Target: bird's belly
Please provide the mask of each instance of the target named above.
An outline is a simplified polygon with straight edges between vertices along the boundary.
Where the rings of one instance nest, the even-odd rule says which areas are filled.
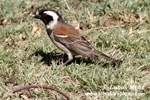
[[[73,53],[71,51],[62,44],[58,42],[54,39],[54,37],[53,33],[49,35],[50,38],[53,43],[62,51],[66,53],[70,53],[68,52]]]

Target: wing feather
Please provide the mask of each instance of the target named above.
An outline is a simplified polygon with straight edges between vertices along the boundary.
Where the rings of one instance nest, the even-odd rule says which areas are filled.
[[[76,37],[68,37],[70,36],[66,37],[63,37],[55,35],[53,36],[55,36],[55,40],[58,42],[59,42],[67,47],[68,49],[77,54],[89,57],[95,59],[99,58],[98,57],[98,54],[95,52],[93,51],[96,51],[94,47],[83,37],[82,36]]]

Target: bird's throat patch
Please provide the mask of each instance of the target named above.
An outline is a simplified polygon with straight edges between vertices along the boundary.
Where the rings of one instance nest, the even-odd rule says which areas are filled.
[[[47,32],[49,36],[51,35],[52,31],[51,29],[47,29]]]

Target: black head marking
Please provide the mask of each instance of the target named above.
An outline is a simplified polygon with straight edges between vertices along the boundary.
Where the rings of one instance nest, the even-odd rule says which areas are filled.
[[[54,16],[51,16],[43,12],[50,11],[55,12],[58,16],[58,21],[61,20],[62,20],[62,19],[58,12],[54,10],[50,9],[41,9],[38,14],[37,14],[33,17],[36,18],[41,19],[44,23],[46,25],[50,23],[50,22],[54,20],[53,17]]]

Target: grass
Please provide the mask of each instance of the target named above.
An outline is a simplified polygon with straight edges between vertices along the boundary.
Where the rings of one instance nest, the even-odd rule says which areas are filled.
[[[18,93],[12,93],[12,87],[16,85],[37,84],[48,84],[56,87],[68,95],[74,100],[86,99],[87,100],[94,99],[98,100],[107,99],[107,100],[114,99],[121,99],[144,100],[150,98],[150,93],[149,89],[150,83],[149,73],[150,69],[150,29],[149,31],[150,23],[150,0],[77,0],[63,0],[59,1],[55,0],[1,0],[0,3],[0,99],[22,99],[26,97],[32,99],[48,99],[46,98],[55,99],[63,99],[62,96],[54,92],[41,89],[34,89],[30,91],[30,96],[27,95],[27,91],[22,91]],[[58,11],[62,16],[64,20],[78,29],[80,33],[89,39],[94,46],[100,51],[115,58],[125,61],[118,67],[113,67],[110,62],[100,58],[98,61],[91,60],[84,57],[78,57],[70,64],[66,67],[61,67],[56,64],[62,61],[64,56],[62,52],[57,49],[50,40],[46,33],[45,28],[42,22],[31,17],[31,14],[43,8],[52,8]],[[121,95],[113,96],[104,95],[92,96],[86,96],[85,93],[102,93],[100,92],[109,93],[113,92],[116,93],[143,93],[144,96],[137,95],[133,96],[119,96]],[[137,86],[136,89],[131,89],[130,86]],[[38,28],[38,32],[33,30]]]

